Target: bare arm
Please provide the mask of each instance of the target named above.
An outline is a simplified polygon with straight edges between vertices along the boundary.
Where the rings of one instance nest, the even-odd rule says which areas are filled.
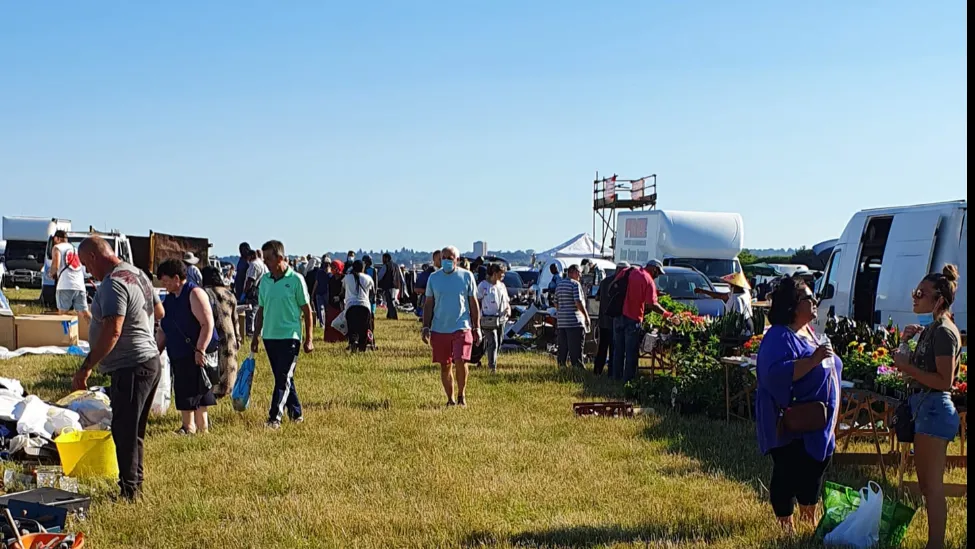
[[[155,335],[155,339],[157,344],[157,348],[160,353],[162,353],[166,346],[166,338],[164,330],[157,330]]]
[[[311,305],[312,304],[308,303],[301,307],[304,324],[304,331],[305,343],[307,344],[313,340],[313,320],[314,316]]]
[[[432,325],[433,316],[433,312],[435,304],[435,300],[433,296],[427,296],[424,303],[423,308],[423,321],[422,325],[425,330],[430,328]]]
[[[262,332],[263,324],[263,308],[259,307],[257,310],[254,322],[254,333],[252,339],[251,350],[253,354],[259,351],[259,340]]]
[[[196,349],[199,354],[204,354],[206,349],[209,345],[214,329],[214,321],[208,297],[205,291],[200,288],[195,288],[190,297],[191,311],[201,327],[196,345]]]
[[[585,306],[582,302],[577,300],[576,302],[576,310],[582,313],[583,317],[584,317],[587,324],[590,324],[591,322],[588,312]]]
[[[658,303],[655,303],[650,306],[651,310],[652,310],[662,315],[663,315],[669,312],[662,306]]]
[[[89,353],[74,376],[72,382],[72,390],[83,390],[87,388],[87,381],[94,367],[99,363],[113,350],[121,336],[124,316],[104,317],[102,324],[102,329],[97,340],[92,343]]]
[[[472,326],[472,329],[476,331],[480,329],[480,310],[479,303],[476,296],[470,296],[469,299],[470,314]]]
[[[731,294],[724,292],[717,292],[708,290],[701,288],[695,289],[695,293],[707,296],[714,299],[719,299],[727,303],[730,298]]]
[[[165,308],[161,302],[154,303],[154,317],[157,322],[162,320],[165,316]]]
[[[955,359],[951,356],[935,356],[936,372],[927,372],[919,369],[909,363],[900,365],[899,368],[903,373],[917,381],[923,385],[937,391],[950,391],[952,387],[955,367]]]
[[[57,280],[57,274],[59,270],[60,266],[60,253],[55,249],[52,254],[52,262],[51,267],[48,273],[48,277],[53,280]]]

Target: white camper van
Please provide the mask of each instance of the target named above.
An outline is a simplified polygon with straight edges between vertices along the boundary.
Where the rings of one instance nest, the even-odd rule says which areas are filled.
[[[621,212],[618,216],[614,258],[616,262],[625,261],[635,265],[642,265],[651,259],[658,259],[665,264],[692,267],[704,274],[718,286],[728,287],[719,279],[726,275],[742,271],[738,256],[742,252],[743,240],[743,220],[739,214],[729,213],[694,212],[651,210],[649,211]]]
[[[912,292],[923,277],[932,272],[940,272],[946,263],[956,264],[960,271],[959,287],[953,310],[958,328],[967,332],[967,201],[954,202],[860,211],[854,215],[834,247],[820,286],[820,318],[816,321],[817,328],[822,329],[829,314],[879,325],[886,324],[889,318],[899,327],[914,323]]]

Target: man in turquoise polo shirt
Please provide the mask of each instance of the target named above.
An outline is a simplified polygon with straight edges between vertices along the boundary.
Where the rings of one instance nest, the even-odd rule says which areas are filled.
[[[294,382],[294,376],[302,334],[302,320],[304,325],[304,351],[310,354],[313,350],[313,314],[304,277],[290,267],[282,242],[271,240],[261,246],[269,272],[264,275],[259,286],[258,308],[251,348],[252,353],[259,353],[259,338],[263,337],[266,350],[275,380],[267,426],[273,429],[280,428],[285,409],[292,421],[299,422],[303,420],[302,410]]]

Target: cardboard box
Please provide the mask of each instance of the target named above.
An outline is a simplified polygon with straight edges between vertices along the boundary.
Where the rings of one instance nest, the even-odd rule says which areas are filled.
[[[63,315],[24,315],[15,317],[14,321],[15,325],[17,348],[51,346],[66,347],[78,344],[78,317]]]
[[[89,341],[90,319],[82,316],[77,317],[79,321],[78,328],[78,336],[79,340],[84,341]]]
[[[0,347],[4,347],[11,351],[17,349],[16,334],[14,316],[10,315],[0,314]]]
[[[80,341],[89,341],[90,319],[78,315],[78,337]],[[41,314],[49,316],[63,316],[56,311],[52,312],[45,312]]]

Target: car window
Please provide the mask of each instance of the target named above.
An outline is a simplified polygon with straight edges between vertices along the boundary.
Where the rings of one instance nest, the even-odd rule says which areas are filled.
[[[666,293],[672,297],[679,299],[688,299],[698,297],[695,293],[695,289],[711,290],[712,288],[707,279],[699,273],[693,272],[672,272],[659,276],[656,282],[659,291]]]
[[[514,273],[521,278],[524,287],[530,287],[538,282],[539,273],[535,271],[521,271]]]
[[[502,281],[507,288],[520,289],[524,288],[524,283],[522,279],[518,273],[512,272],[508,271],[510,272],[506,272]]]

